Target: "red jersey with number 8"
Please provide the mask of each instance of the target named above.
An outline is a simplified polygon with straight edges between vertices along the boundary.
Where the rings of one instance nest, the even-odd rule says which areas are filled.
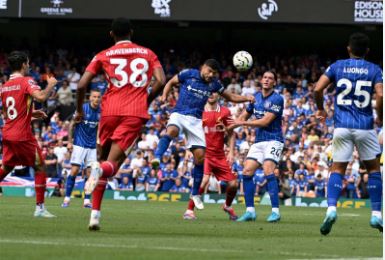
[[[22,141],[34,139],[31,128],[32,104],[33,99],[31,95],[33,91],[40,90],[40,88],[34,80],[30,77],[25,77],[20,74],[12,74],[9,81],[6,82],[0,89],[2,105],[3,105],[3,112],[5,123],[3,130],[3,139],[10,141]]]
[[[162,67],[156,55],[150,49],[140,46],[129,41],[120,41],[110,48],[102,51],[96,55],[85,70],[95,75],[103,71],[109,84],[108,88],[102,99],[101,112],[103,116],[133,116],[143,118],[148,118],[148,112],[147,99],[148,95],[147,88],[151,81],[154,69]]]

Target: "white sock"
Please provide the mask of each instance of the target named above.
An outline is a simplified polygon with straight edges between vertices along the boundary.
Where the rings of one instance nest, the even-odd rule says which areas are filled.
[[[279,208],[272,208],[272,212],[279,214],[281,214],[279,212]]]
[[[381,211],[372,211],[372,216],[375,216],[382,219],[382,215]]]
[[[332,211],[336,211],[336,206],[329,206],[327,209],[327,214],[331,213]]]
[[[36,210],[44,210],[45,208],[44,203],[40,203],[42,204],[36,205]]]
[[[84,199],[84,203],[82,204],[90,204],[90,199]]]
[[[195,212],[192,210],[187,209],[185,213],[188,214],[193,214]]]
[[[255,211],[255,207],[247,207],[246,210],[248,212],[254,213]]]
[[[70,197],[65,196],[64,200],[65,202],[69,202],[70,201]]]
[[[98,210],[94,210],[94,208],[91,212],[91,216],[96,217],[100,217],[100,211]]]

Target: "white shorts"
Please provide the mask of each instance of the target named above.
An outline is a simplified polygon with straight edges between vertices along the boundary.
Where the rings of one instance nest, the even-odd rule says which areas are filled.
[[[346,128],[335,128],[333,136],[333,141],[332,158],[334,162],[348,162],[352,161],[353,157],[354,145],[359,153],[360,160],[365,161],[372,160],[381,154],[381,149],[379,144],[377,135],[375,130],[348,129]]]
[[[204,148],[206,147],[205,136],[202,123],[202,120],[195,117],[194,116],[184,115],[177,113],[171,113],[167,126],[167,127],[173,125],[178,127],[180,132],[183,132],[186,137],[187,141],[187,148],[201,147]]]
[[[74,145],[73,148],[71,159],[71,164],[81,166],[84,162],[84,166],[89,167],[91,162],[96,161],[97,161],[97,154],[96,149],[86,148]]]
[[[284,145],[282,142],[276,141],[263,141],[265,142],[260,142],[256,143],[251,146],[247,155],[246,159],[252,159],[257,161],[258,163],[262,165],[264,161],[269,160],[273,161],[277,164],[278,164],[281,158]]]

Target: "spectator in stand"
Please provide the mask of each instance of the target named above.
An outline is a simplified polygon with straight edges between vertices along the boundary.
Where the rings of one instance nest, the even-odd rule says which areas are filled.
[[[158,178],[154,169],[152,169],[149,174],[148,178],[146,178],[145,188],[146,192],[154,192],[158,191],[160,186],[160,182]]]
[[[69,82],[66,80],[65,79],[62,83],[61,87],[58,90],[56,94],[58,101],[61,106],[72,106],[74,101],[73,94],[69,86]]]
[[[54,150],[52,147],[48,147],[48,152],[45,158],[46,169],[47,177],[54,178],[58,177],[58,159],[56,155],[54,154]]]
[[[227,89],[233,93],[237,94],[241,94],[242,93],[242,89],[240,84],[237,82],[236,78],[232,78],[231,81],[231,82],[227,87]]]
[[[67,74],[67,79],[69,83],[69,86],[72,92],[75,92],[77,88],[79,80],[80,80],[81,76],[78,72],[77,73],[76,67],[73,67],[71,71]]]

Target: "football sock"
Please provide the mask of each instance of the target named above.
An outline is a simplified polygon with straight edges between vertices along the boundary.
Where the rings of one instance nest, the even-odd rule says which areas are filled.
[[[277,179],[274,174],[274,173],[271,174],[266,176],[267,181],[267,185],[268,191],[270,197],[272,208],[279,208],[279,198],[278,194],[279,190]]]
[[[192,199],[190,199],[188,203],[188,205],[187,209],[193,211],[195,206],[195,205]]]
[[[168,149],[169,145],[172,140],[172,138],[168,135],[164,135],[160,140],[158,144],[157,148],[154,154],[156,159],[161,159],[163,155],[166,151]]]
[[[228,187],[226,189],[226,199],[225,206],[227,207],[231,207],[233,201],[236,195],[237,191],[237,187],[235,186],[236,187],[231,187],[229,184]]]
[[[67,178],[66,188],[66,192],[65,196],[69,198],[70,198],[73,188],[75,184],[75,182],[76,176],[69,175]]]
[[[99,180],[99,181],[93,192],[92,205],[92,209],[100,211],[101,207],[102,200],[103,196],[106,186],[107,182],[107,178],[103,177],[102,176]]]
[[[85,194],[84,196],[84,200],[90,200],[91,196],[91,194]],[[86,183],[88,179],[87,175],[84,179],[84,183]]]
[[[38,171],[40,172],[35,172],[35,186],[36,200],[36,204],[39,205],[44,203],[44,195],[46,187],[46,176],[45,172],[44,172]]]
[[[103,161],[100,166],[103,172],[102,177],[108,178],[114,176],[117,172],[119,169],[117,163],[112,161]]]
[[[201,184],[203,177],[203,164],[201,165],[195,165],[194,169],[193,170],[193,180],[192,195],[199,195],[199,192]]]
[[[243,187],[244,191],[245,203],[247,208],[254,208],[254,202],[255,186],[253,178],[253,176],[243,175]]]
[[[0,183],[7,175],[7,173],[3,170],[5,169],[0,168]]]
[[[330,175],[327,188],[328,192],[327,199],[328,207],[336,207],[339,198],[342,190],[342,187],[343,175],[335,172],[332,172]]]
[[[372,211],[377,211],[381,212],[382,194],[382,187],[383,189],[382,182],[381,173],[379,172],[369,173],[368,184],[368,191],[370,198]]]

